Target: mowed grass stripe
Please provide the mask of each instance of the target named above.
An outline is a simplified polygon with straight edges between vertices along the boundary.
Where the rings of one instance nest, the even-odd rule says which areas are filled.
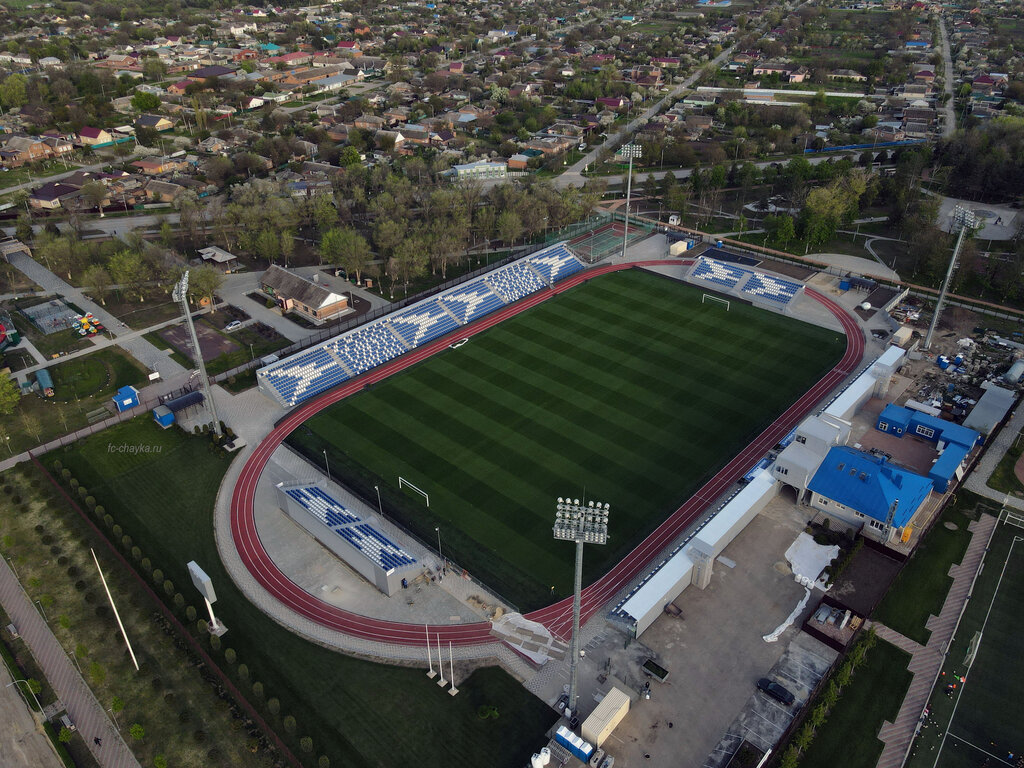
[[[328,441],[339,453],[340,476],[367,496],[379,482],[394,506],[391,513],[426,540],[434,539],[434,525],[453,536],[452,557],[526,610],[549,600],[552,583],[564,595],[571,584],[571,559],[551,537],[551,510],[555,496],[569,494],[608,501],[613,507],[610,545],[589,552],[585,564],[589,579],[605,571],[801,393],[841,356],[842,335],[734,302],[731,310],[699,303],[702,291],[637,269],[592,280],[496,326],[456,350],[448,350],[322,412],[307,424],[313,433],[298,432],[288,439],[313,459]],[[399,473],[431,493],[431,508],[393,492]]]

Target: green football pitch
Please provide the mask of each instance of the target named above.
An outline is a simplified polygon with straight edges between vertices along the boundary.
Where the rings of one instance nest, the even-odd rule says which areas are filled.
[[[372,502],[379,486],[386,512],[426,542],[436,543],[435,527],[440,528],[443,554],[520,608],[527,611],[569,593],[572,581],[572,546],[551,539],[556,498],[562,495],[610,503],[610,540],[606,546],[587,549],[584,578],[589,582],[605,572],[839,360],[846,343],[842,334],[733,301],[729,312],[721,302],[701,303],[702,290],[637,269],[596,278],[550,300],[316,415],[289,437],[289,443],[315,462],[327,449],[332,475]],[[429,509],[415,492],[397,490],[399,475],[429,494]]]

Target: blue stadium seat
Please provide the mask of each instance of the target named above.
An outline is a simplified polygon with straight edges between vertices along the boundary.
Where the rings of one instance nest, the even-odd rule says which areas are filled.
[[[772,301],[784,305],[788,304],[797,294],[802,287],[799,283],[759,273],[753,273],[742,288],[742,293]]]
[[[491,273],[484,279],[502,299],[506,304],[510,304],[525,296],[545,288],[545,284],[526,261],[518,261]]]
[[[560,244],[530,256],[528,260],[532,267],[550,284],[570,275],[582,270],[585,266],[564,244]]]
[[[701,257],[691,273],[691,277],[724,286],[729,289],[735,288],[738,283],[746,276],[753,274],[750,270],[744,269],[727,263]]]
[[[466,324],[477,318],[504,306],[502,298],[491,289],[483,279],[472,282],[441,295],[439,299],[450,312],[456,316],[461,323]]]
[[[445,309],[438,300],[418,304],[413,308],[389,316],[386,321],[410,348],[414,348],[433,339],[443,335],[459,327],[458,323]]]

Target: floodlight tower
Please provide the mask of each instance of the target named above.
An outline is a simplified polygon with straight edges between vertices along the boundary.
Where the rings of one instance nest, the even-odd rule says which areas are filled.
[[[556,509],[556,518],[553,528],[554,539],[576,542],[576,550],[573,613],[573,623],[570,652],[570,686],[568,708],[575,714],[577,701],[577,669],[580,653],[579,646],[583,553],[583,544],[605,544],[608,537],[608,519],[610,504],[591,501],[581,505],[579,499],[559,498]]]
[[[924,351],[929,349],[947,295],[950,282],[956,267],[957,259],[963,240],[965,232],[969,229],[973,229],[976,224],[976,218],[974,212],[958,204],[954,209],[953,216],[953,227],[959,227],[959,235],[949,265],[946,276],[937,301],[932,320],[923,345]]]
[[[642,151],[641,145],[630,143],[623,145],[620,149],[620,153],[623,157],[627,157],[629,161],[627,180],[627,189],[625,215],[625,230],[623,239],[622,254],[623,261],[625,259],[628,240],[628,233],[629,211],[631,192],[632,171],[633,159],[641,157]]]
[[[212,605],[217,599],[211,579],[195,561],[190,561],[187,565],[188,571],[194,585],[203,597],[210,616],[210,621],[208,628],[210,633],[217,636],[223,635],[228,629],[215,616]]]
[[[218,417],[202,355],[188,303],[188,293],[189,271],[186,270],[180,279],[175,285],[172,296],[174,300],[180,302],[192,343],[194,357],[196,361],[207,410],[212,421],[215,434],[221,435],[220,421]]]

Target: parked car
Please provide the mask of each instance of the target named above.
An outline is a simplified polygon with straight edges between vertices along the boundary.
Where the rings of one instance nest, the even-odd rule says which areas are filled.
[[[66,712],[60,716],[59,721],[60,725],[65,728],[72,732],[77,730],[76,726],[70,718]]]
[[[757,688],[765,693],[769,696],[786,705],[791,705],[795,700],[794,694],[781,685],[766,678],[760,678],[757,683]]]
[[[224,330],[227,332],[232,332],[242,327],[242,322],[237,320],[233,320],[225,326]]]

